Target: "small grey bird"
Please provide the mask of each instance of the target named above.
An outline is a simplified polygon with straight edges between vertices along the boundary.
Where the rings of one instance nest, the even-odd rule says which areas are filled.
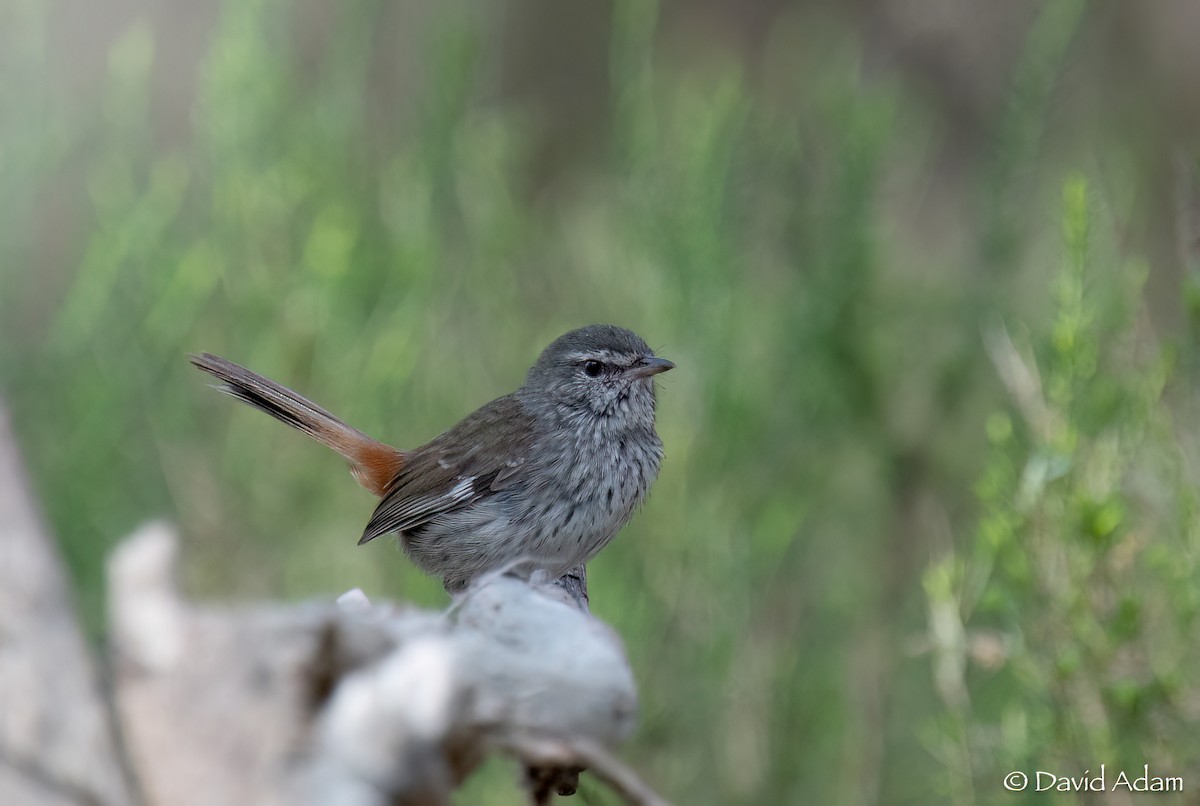
[[[382,498],[358,543],[396,532],[407,555],[424,571],[442,578],[448,590],[460,590],[481,573],[500,568],[526,573],[541,570],[554,579],[595,556],[622,527],[645,498],[660,469],[664,449],[655,429],[655,375],[673,368],[675,364],[657,356],[637,334],[613,325],[593,325],[565,333],[545,349],[518,390],[488,403],[427,444],[410,451],[397,450],[353,428],[295,392],[224,359],[207,353],[190,358],[195,365],[223,382],[217,388],[300,430],[344,456],[358,483]]]

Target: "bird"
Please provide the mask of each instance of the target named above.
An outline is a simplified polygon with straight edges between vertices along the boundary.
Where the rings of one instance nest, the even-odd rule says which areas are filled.
[[[656,430],[656,376],[674,368],[674,363],[658,356],[633,330],[598,323],[566,332],[543,350],[516,391],[490,401],[429,442],[411,450],[396,449],[352,427],[300,394],[226,359],[207,353],[189,355],[192,364],[220,381],[215,388],[304,433],[343,456],[358,484],[381,498],[359,540],[360,545],[387,534],[397,534],[403,550],[419,569],[442,580],[448,592],[462,591],[483,574],[495,571],[554,579],[597,556],[641,505],[658,475],[664,458],[663,444]]]

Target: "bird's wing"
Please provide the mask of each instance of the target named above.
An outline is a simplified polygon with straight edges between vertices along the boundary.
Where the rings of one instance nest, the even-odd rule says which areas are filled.
[[[534,420],[516,398],[507,395],[487,404],[426,445],[406,454],[405,464],[378,505],[359,542],[364,543],[384,534],[411,530],[444,513],[470,505],[520,481],[527,469],[526,455],[533,440]]]

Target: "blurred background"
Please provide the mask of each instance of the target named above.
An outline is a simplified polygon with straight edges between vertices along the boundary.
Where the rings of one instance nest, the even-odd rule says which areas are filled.
[[[648,505],[589,569],[593,609],[625,638],[641,691],[641,729],[623,755],[676,803],[1009,804],[1000,780],[1008,770],[1154,770],[1200,787],[1200,408],[1195,401],[1200,118],[1200,6],[1186,0],[1133,3],[1074,0],[776,0],[320,2],[313,0],[0,0],[0,390],[75,585],[79,613],[98,647],[105,641],[102,578],[105,553],[147,518],[171,518],[185,533],[186,589],[195,596],[227,600],[328,598],[350,588],[439,608],[446,596],[385,542],[353,545],[374,504],[329,451],[209,390],[184,354],[212,350],[295,388],[369,433],[403,447],[427,441],[473,408],[516,387],[541,348],[564,330],[595,321],[630,326],[679,367],[661,380],[659,421],[668,459]],[[497,762],[470,783],[461,803],[520,804],[514,770]],[[612,802],[600,786],[584,784],[583,803]],[[1037,803],[1088,801],[1046,792]]]

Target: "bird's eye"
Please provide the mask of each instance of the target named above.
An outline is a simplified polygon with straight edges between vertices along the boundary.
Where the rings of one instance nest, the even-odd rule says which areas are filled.
[[[584,373],[589,377],[595,378],[601,374],[603,366],[602,366],[601,362],[594,360],[588,360],[583,365]]]

